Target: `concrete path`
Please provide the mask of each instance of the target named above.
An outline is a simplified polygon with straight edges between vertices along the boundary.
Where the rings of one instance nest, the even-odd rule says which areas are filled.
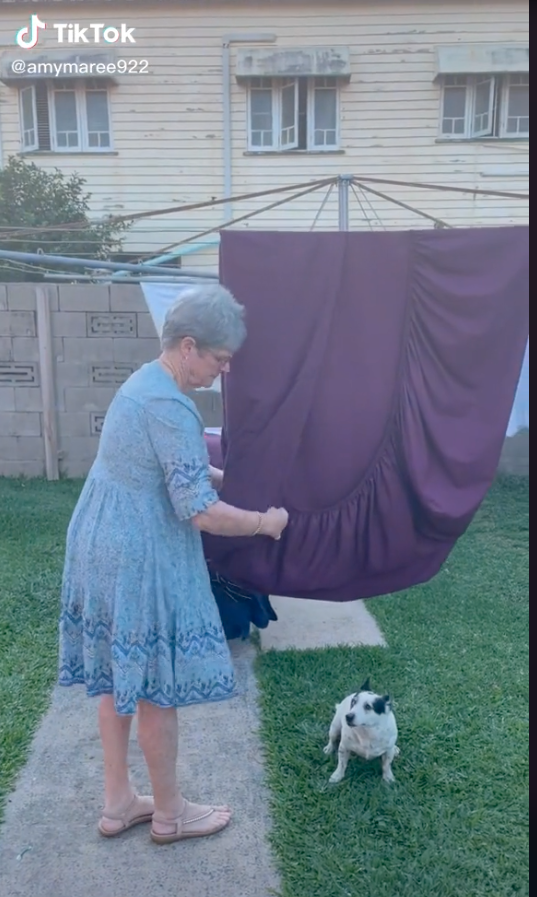
[[[279,619],[261,632],[261,646],[263,650],[283,650],[294,648],[301,650],[338,646],[385,646],[384,638],[374,618],[367,609],[364,601],[340,604],[325,602],[272,597],[271,602]]]
[[[97,726],[97,703],[86,699],[82,690],[56,690],[51,708],[37,734],[29,761],[7,806],[5,822],[0,831],[0,897],[156,897],[265,897],[278,892],[278,881],[272,866],[267,838],[269,823],[261,755],[258,738],[257,693],[252,666],[255,650],[249,643],[233,644],[234,662],[244,694],[238,699],[209,707],[191,707],[181,712],[180,775],[186,793],[192,800],[226,802],[235,809],[234,821],[228,831],[212,838],[160,847],[150,843],[148,826],[140,826],[117,839],[105,840],[95,830],[101,806],[101,752]],[[134,783],[141,793],[150,793],[145,768],[133,729],[131,756]]]
[[[212,838],[159,847],[150,843],[148,827],[141,826],[116,839],[104,840],[95,830],[101,807],[101,751],[97,725],[97,702],[86,699],[82,689],[57,689],[50,709],[36,735],[30,758],[7,805],[5,823],[0,831],[0,897],[174,897],[270,897],[280,892],[267,840],[269,829],[268,803],[258,731],[257,686],[253,671],[255,648],[249,643],[232,643],[232,651],[242,694],[238,699],[209,707],[192,707],[181,712],[179,776],[187,796],[201,802],[227,802],[235,809],[234,821],[228,831]],[[313,648],[336,644],[384,644],[383,637],[363,602],[341,605],[281,599],[273,599],[281,620],[261,633],[263,649]],[[131,747],[132,779],[140,793],[150,793],[146,771],[133,729]]]

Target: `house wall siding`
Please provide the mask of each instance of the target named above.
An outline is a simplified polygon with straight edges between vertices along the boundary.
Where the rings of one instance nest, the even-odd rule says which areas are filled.
[[[292,0],[285,4],[160,5],[152,9],[125,5],[119,18],[137,29],[137,47],[117,50],[125,58],[148,59],[150,73],[119,76],[119,85],[110,91],[114,154],[33,155],[28,157],[45,168],[81,173],[86,179],[96,214],[128,214],[224,196],[222,105],[222,41],[230,33],[274,32],[278,47],[346,45],[351,52],[352,80],[341,89],[341,152],[258,155],[247,154],[246,91],[232,76],[232,177],[234,195],[346,174],[492,190],[528,191],[528,143],[518,142],[439,143],[440,87],[434,82],[436,46],[463,43],[523,43],[529,40],[529,4],[520,0],[466,0],[462,2],[341,2],[334,0],[307,8]],[[527,201],[420,190],[410,185],[374,188],[458,227],[528,222]],[[223,223],[223,208],[218,208],[143,219],[129,233],[125,249],[150,253]],[[433,226],[418,215],[378,197],[351,193],[350,227],[398,229]],[[239,225],[252,228],[310,229],[326,190],[291,202]],[[18,92],[0,83],[0,137],[3,160],[20,150]],[[13,35],[24,17],[8,4],[0,9],[0,54],[13,53]],[[74,4],[68,14],[80,24],[118,19],[118,10]],[[337,190],[333,192],[316,224],[321,229],[337,228]],[[233,215],[248,214],[279,197],[235,203]],[[192,257],[192,265],[216,267],[216,247]],[[46,12],[50,21],[66,21],[66,4]],[[237,45],[231,46],[231,69],[235,70]]]

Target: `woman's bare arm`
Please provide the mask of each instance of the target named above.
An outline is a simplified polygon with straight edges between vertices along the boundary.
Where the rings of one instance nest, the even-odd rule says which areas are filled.
[[[278,539],[281,533],[287,524],[289,514],[283,509],[270,508],[266,513],[247,511],[237,508],[219,500],[207,510],[195,516],[192,520],[193,524],[201,531],[213,535],[233,537],[263,535]]]

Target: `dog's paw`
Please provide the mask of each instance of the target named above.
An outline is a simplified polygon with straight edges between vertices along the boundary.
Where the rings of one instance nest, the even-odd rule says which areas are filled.
[[[333,754],[335,750],[335,746],[330,742],[323,749],[323,751],[325,755],[329,755]]]
[[[340,783],[343,779],[343,775],[337,771],[332,774],[332,775],[329,780],[330,785],[331,784],[336,784]]]
[[[394,783],[396,781],[393,773],[391,770],[384,773],[382,778],[385,783],[390,785]]]

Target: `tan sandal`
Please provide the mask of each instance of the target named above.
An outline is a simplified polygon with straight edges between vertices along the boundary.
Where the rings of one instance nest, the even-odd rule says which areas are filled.
[[[220,812],[229,812],[229,807],[210,807],[203,813],[196,812],[197,806],[185,800],[182,814],[174,820],[156,818],[156,813],[153,817],[153,821],[175,828],[174,832],[163,834],[155,832],[154,828],[151,829],[151,837],[154,842],[161,845],[174,843],[183,840],[211,836],[225,829],[229,825],[231,818],[224,822],[215,822],[211,827],[198,830],[189,830],[188,826],[194,826],[198,823],[207,820],[212,816]],[[188,810],[194,814],[188,819]]]
[[[114,837],[130,829],[139,824],[151,822],[154,811],[153,797],[141,797],[135,794],[131,802],[123,813],[119,814],[103,814],[98,824],[98,828],[101,835],[105,837]],[[119,827],[112,828],[105,825],[107,823],[120,823]]]

